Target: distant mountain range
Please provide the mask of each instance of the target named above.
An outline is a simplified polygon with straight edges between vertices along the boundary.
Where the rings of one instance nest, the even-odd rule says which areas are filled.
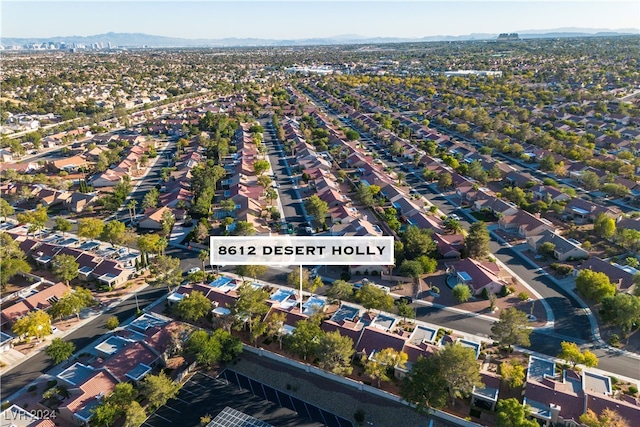
[[[0,42],[1,46],[26,46],[31,44],[54,43],[64,43],[68,45],[74,45],[82,44],[88,47],[92,45],[101,43],[106,46],[109,42],[114,47],[125,47],[129,48],[150,47],[156,48],[165,47],[226,47],[259,46],[297,46],[320,45],[371,44],[417,42],[492,40],[496,40],[499,34],[479,33],[457,36],[429,36],[421,38],[367,37],[350,34],[324,38],[290,39],[234,38],[212,39],[195,39],[177,38],[136,33],[110,33],[87,36],[60,36],[45,38],[2,38]],[[593,37],[604,37],[640,34],[640,29],[616,29],[561,28],[550,30],[526,30],[517,32],[522,39],[546,38]]]

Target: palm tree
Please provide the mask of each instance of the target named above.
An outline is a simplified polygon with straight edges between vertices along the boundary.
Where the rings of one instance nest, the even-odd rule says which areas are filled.
[[[198,255],[198,258],[201,260],[202,264],[202,271],[205,272],[205,262],[209,259],[210,255],[210,251],[208,250],[201,250]]]
[[[157,248],[159,256],[160,255],[164,255],[165,251],[165,249],[168,245],[168,241],[165,237],[161,237],[158,242]]]
[[[126,206],[129,212],[130,218],[130,223],[132,224],[135,213],[135,209],[137,205],[138,202],[134,199],[131,199]]]

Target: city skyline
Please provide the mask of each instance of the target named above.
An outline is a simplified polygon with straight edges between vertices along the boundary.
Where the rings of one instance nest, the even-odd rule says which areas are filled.
[[[250,38],[277,39],[298,39],[343,36],[417,38],[433,36],[458,36],[479,33],[499,33],[532,30],[552,30],[560,28],[582,28],[612,30],[633,28],[640,30],[640,3],[627,1],[615,2],[593,1],[582,2],[572,1],[453,1],[449,2],[429,1],[375,2],[353,1],[346,2],[316,1],[293,2],[289,1],[203,1],[195,2],[149,1],[126,2],[114,1],[61,2],[57,1],[7,1],[2,4],[2,38],[36,38],[95,35],[108,32],[145,34],[190,39]]]

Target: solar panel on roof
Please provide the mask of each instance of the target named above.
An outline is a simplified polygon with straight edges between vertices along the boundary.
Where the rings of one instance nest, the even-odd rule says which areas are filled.
[[[250,416],[242,412],[236,410],[230,407],[225,407],[206,427],[273,427],[273,426],[263,421]]]

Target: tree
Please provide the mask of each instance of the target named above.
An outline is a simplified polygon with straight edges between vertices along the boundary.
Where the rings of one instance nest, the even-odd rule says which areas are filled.
[[[65,236],[67,232],[71,231],[72,227],[72,223],[68,220],[60,216],[59,216],[55,218],[55,229],[62,232],[64,237]]]
[[[147,192],[144,197],[141,205],[142,209],[152,209],[157,207],[158,205],[159,198],[160,194],[158,190],[155,188],[153,188]]]
[[[265,189],[271,185],[273,181],[272,180],[268,175],[261,175],[257,177],[257,184]]]
[[[268,188],[265,193],[265,197],[269,204],[270,205],[272,205],[274,200],[278,200],[278,192],[273,188]],[[273,213],[272,215],[272,220],[273,218]]]
[[[600,313],[604,321],[615,325],[621,328],[623,333],[628,334],[633,328],[634,324],[637,325],[640,323],[640,299],[638,296],[624,293],[619,293],[612,297],[610,296],[603,298]],[[635,289],[640,289],[637,284]]]
[[[20,248],[18,244],[10,235],[5,232],[0,232],[0,287],[4,290],[8,282],[16,275],[21,272],[27,273],[31,271],[31,267],[26,260],[26,255]]]
[[[78,268],[79,270],[80,265],[75,261],[75,257],[71,255],[63,254],[58,254],[53,257],[52,262],[52,270],[55,276],[60,280],[65,281],[67,286],[69,286],[69,282],[77,277],[79,273]]]
[[[321,318],[317,316],[312,316],[312,317],[296,322],[296,328],[291,334],[286,337],[285,346],[290,352],[301,357],[306,361],[308,357],[316,354],[317,352],[320,339],[324,332],[320,329]]]
[[[452,175],[447,172],[440,175],[437,186],[439,189],[444,190],[449,188],[453,186],[453,182]]]
[[[439,350],[434,357],[437,358],[440,369],[440,374],[446,385],[450,396],[453,402],[456,397],[461,397],[469,395],[473,390],[473,386],[482,387],[480,372],[480,367],[476,360],[476,354],[471,348],[463,346],[458,343],[444,345],[446,346]]]
[[[313,216],[316,222],[321,225],[324,225],[326,220],[326,216],[328,212],[328,204],[317,196],[318,195],[314,194],[305,201],[305,208],[309,215]]]
[[[200,330],[194,332],[189,338],[186,344],[186,352],[195,356],[197,363],[210,367],[214,364],[221,358],[222,352],[220,342],[204,330]]]
[[[255,279],[259,276],[263,275],[268,271],[268,267],[265,265],[239,265],[235,267],[235,273],[243,277],[251,277]]]
[[[175,217],[171,211],[170,210],[166,210],[162,213],[161,218],[162,234],[165,236],[169,236],[173,227],[175,223]]]
[[[224,363],[229,363],[242,353],[243,349],[243,345],[241,341],[238,337],[233,336],[228,330],[219,329],[212,332],[212,337],[220,343],[221,354],[220,361]]]
[[[136,400],[132,400],[127,408],[125,412],[125,420],[124,427],[137,427],[141,425],[146,421],[147,415],[145,410]]]
[[[300,279],[301,275],[300,273],[302,270],[302,289],[307,290],[311,287],[310,277],[310,273],[308,269],[297,266],[287,275],[287,282],[288,286],[298,289],[300,285]]]
[[[463,229],[461,222],[459,220],[452,218],[447,218],[443,223],[444,226],[446,231],[453,234],[457,234],[462,233]]]
[[[591,409],[587,409],[587,413],[580,415],[579,421],[584,425],[588,427],[631,427],[628,421],[620,416],[616,411],[608,408],[605,408],[599,416]]]
[[[257,176],[261,175],[269,169],[270,165],[268,161],[266,160],[261,159],[259,160],[254,161],[253,166],[254,172]]]
[[[93,218],[83,218],[78,220],[78,236],[84,238],[90,239],[94,239],[98,238],[102,234],[104,227],[104,222],[101,220]]]
[[[0,216],[2,216],[3,221],[6,221],[6,217],[13,214],[15,212],[14,208],[10,205],[8,201],[1,197],[0,202]]]
[[[308,290],[309,292],[313,293],[318,289],[325,285],[324,284],[321,277],[318,275],[312,281]]]
[[[399,273],[403,276],[413,278],[416,282],[420,276],[420,275],[424,273],[424,269],[422,264],[417,260],[405,260],[401,264],[399,269]]]
[[[335,280],[332,284],[326,293],[329,298],[337,299],[339,302],[352,296],[354,291],[353,285],[343,280]]]
[[[370,186],[365,184],[361,182],[357,187],[356,194],[356,199],[362,204],[366,206],[373,206],[374,202],[374,197],[371,191]]]
[[[358,139],[359,137],[359,133],[356,131],[352,129],[347,129],[345,132],[345,136],[347,139],[347,141],[353,141]]]
[[[397,367],[402,369],[405,368],[408,358],[407,354],[401,351],[399,352],[392,348],[385,348],[378,352],[367,356],[363,356],[362,361],[365,369],[365,373],[372,378],[377,380],[377,387],[380,388],[381,381],[389,381],[393,377],[395,368]]]
[[[613,237],[616,231],[616,223],[614,219],[607,216],[603,213],[599,213],[594,221],[594,231],[599,237],[607,239]]]
[[[409,373],[403,379],[400,385],[400,394],[403,399],[415,405],[417,410],[422,413],[426,413],[432,408],[440,409],[446,405],[448,394],[446,385],[440,373],[439,360],[435,357],[431,357],[425,358],[420,355]]]
[[[566,342],[562,341],[561,344],[561,351],[558,355],[558,358],[565,360],[570,363],[571,363],[574,368],[578,364],[584,364],[588,367],[594,367],[598,365],[598,360],[596,356],[591,352],[589,350],[581,351],[577,344],[572,342]]]
[[[614,296],[616,290],[615,285],[611,283],[607,275],[601,272],[595,272],[589,269],[582,269],[578,274],[575,281],[576,283],[576,288],[581,294],[599,304],[605,297],[610,297]]]
[[[537,252],[542,255],[547,256],[553,256],[555,249],[555,244],[547,241],[543,243],[537,248]]]
[[[516,361],[507,360],[500,364],[500,373],[502,382],[506,383],[510,388],[516,388],[520,387],[524,384],[525,374],[525,370],[523,365]]]
[[[202,263],[202,270],[203,272],[206,271],[205,268],[205,263],[210,260],[210,251],[206,249],[204,250],[200,250],[200,252],[198,254],[198,258]]]
[[[468,285],[461,283],[457,283],[452,290],[453,295],[456,300],[461,303],[467,302],[472,296],[472,292]]]
[[[94,300],[91,291],[84,288],[79,287],[74,290],[66,292],[61,298],[52,305],[51,313],[54,318],[67,317],[65,316],[76,315],[78,319],[81,311],[92,304]]]
[[[235,303],[231,308],[231,311],[235,318],[239,320],[246,319],[249,325],[250,333],[252,332],[253,328],[252,320],[257,317],[261,317],[269,311],[269,307],[266,302],[269,297],[269,293],[267,290],[260,288],[255,288],[250,284],[246,282],[237,289],[238,298]]]
[[[69,359],[73,354],[75,350],[75,345],[71,342],[65,341],[60,338],[54,338],[49,346],[45,349],[45,353],[53,360],[56,365],[64,361]]]
[[[271,336],[276,337],[280,345],[280,349],[282,349],[282,341],[284,334],[284,327],[286,319],[286,314],[283,312],[274,312],[268,317],[267,328],[267,334]]]
[[[355,295],[356,301],[368,310],[376,309],[379,310],[384,310],[388,311],[392,309],[394,299],[382,289],[368,283],[357,290]]]
[[[116,220],[113,220],[106,224],[102,232],[101,239],[108,242],[113,246],[122,244],[124,235],[126,230],[126,227],[124,223]]]
[[[502,345],[510,346],[514,345],[519,345],[527,347],[530,345],[529,335],[531,334],[531,330],[528,326],[528,320],[525,313],[512,307],[509,307],[500,313],[499,320],[491,326],[492,338],[498,341]]]
[[[126,409],[134,400],[137,396],[137,391],[131,383],[117,383],[112,393],[108,396],[106,400],[117,408],[122,411]]]
[[[142,257],[146,259],[147,264],[148,262],[148,254],[151,253],[156,252],[159,246],[160,236],[156,234],[147,234],[138,237],[137,243],[138,247],[144,256]]]
[[[400,300],[400,301],[397,306],[398,315],[402,317],[405,321],[408,317],[409,319],[413,319],[416,317],[416,313],[415,309],[408,304],[406,300]]]
[[[555,157],[551,154],[547,154],[549,155],[544,156],[539,165],[540,170],[550,172],[548,171],[554,172],[556,168]]]
[[[211,301],[201,292],[197,291],[193,291],[180,300],[176,306],[176,311],[181,318],[190,321],[196,321],[205,316],[211,311],[212,307]]]
[[[405,257],[408,259],[413,259],[422,255],[426,255],[436,250],[436,246],[433,239],[433,229],[422,229],[412,225],[407,228],[402,237],[402,241],[404,244]]]
[[[93,424],[100,426],[106,426],[113,425],[119,414],[119,409],[113,404],[109,402],[106,399],[96,407],[93,412],[93,416],[91,420]]]
[[[600,188],[600,184],[598,175],[592,171],[584,171],[580,177],[581,180],[586,190],[592,191],[596,190]]]
[[[120,324],[119,320],[117,316],[112,316],[108,318],[105,325],[108,330],[113,330],[117,328]]]
[[[51,318],[47,313],[41,310],[30,311],[26,316],[16,320],[12,328],[13,333],[20,337],[26,337],[27,339],[34,338],[39,339],[51,333]]]
[[[497,404],[497,414],[496,427],[537,427],[540,425],[535,421],[527,418],[530,413],[528,409],[515,398],[511,398],[507,399],[500,399]]]
[[[338,375],[347,375],[351,374],[353,368],[351,364],[351,358],[355,350],[353,340],[349,337],[343,336],[337,331],[321,334],[319,341],[318,348],[319,366],[323,369]]]
[[[141,381],[141,389],[148,401],[150,405],[154,409],[164,405],[168,400],[174,398],[178,393],[181,387],[181,385],[172,381],[163,371],[159,375],[148,375]]]
[[[174,257],[163,255],[155,257],[154,261],[150,266],[151,272],[156,278],[153,284],[165,284],[170,291],[171,286],[177,286],[182,280],[182,271],[180,267],[180,259]]]
[[[474,223],[470,226],[468,235],[465,239],[465,244],[469,257],[471,258],[480,260],[486,258],[490,253],[489,244],[490,238],[488,229],[483,221],[479,221]]]
[[[235,231],[234,229],[234,234],[238,236],[249,236],[254,235],[256,231],[254,226],[252,223],[245,221],[237,221],[236,224]]]

